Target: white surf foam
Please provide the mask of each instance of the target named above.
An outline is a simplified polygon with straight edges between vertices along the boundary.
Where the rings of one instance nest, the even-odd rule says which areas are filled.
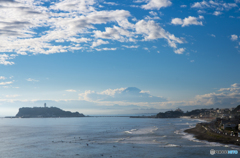
[[[146,128],[138,129],[132,129],[128,131],[124,131],[125,133],[130,134],[148,134],[153,133],[157,130],[159,129],[155,126]]]
[[[165,147],[163,148],[172,147],[183,147],[181,145],[171,144],[167,144],[165,145],[161,145],[158,147]]]

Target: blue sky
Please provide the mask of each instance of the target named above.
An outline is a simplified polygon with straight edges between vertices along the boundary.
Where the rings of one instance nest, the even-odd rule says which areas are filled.
[[[188,0],[184,1],[170,0],[129,0],[113,1],[98,0],[1,0],[0,7],[0,116],[15,115],[21,106],[42,106],[46,102],[48,106],[56,106],[68,110],[81,112],[88,115],[97,115],[155,113],[179,107],[185,110],[189,110],[197,108],[223,107],[234,107],[238,105],[240,100],[239,62],[240,54],[240,0],[225,1],[219,0]]]

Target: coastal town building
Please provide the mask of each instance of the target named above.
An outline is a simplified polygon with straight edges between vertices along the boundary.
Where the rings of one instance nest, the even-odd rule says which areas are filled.
[[[229,122],[225,124],[223,124],[223,129],[231,128],[234,129],[237,125],[230,122]]]

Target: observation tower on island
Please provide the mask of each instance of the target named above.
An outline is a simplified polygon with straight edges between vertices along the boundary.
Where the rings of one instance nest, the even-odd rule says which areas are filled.
[[[44,108],[46,108],[46,103],[44,103]]]

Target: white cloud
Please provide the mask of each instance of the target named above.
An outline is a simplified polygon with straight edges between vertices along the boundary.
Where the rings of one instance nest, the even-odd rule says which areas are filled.
[[[184,8],[188,7],[186,6],[188,5],[182,5],[179,7]]]
[[[157,12],[151,11],[148,13],[153,16],[157,16],[158,15]]]
[[[216,16],[223,14],[221,13],[223,12],[218,11],[216,11],[212,14]]]
[[[149,94],[149,91],[142,91],[139,89],[135,87],[127,87],[129,88],[110,89],[105,90],[101,92],[89,91],[91,90],[86,91],[83,93],[79,94],[79,99],[91,102],[102,103],[107,103],[113,105],[117,103],[120,103],[124,105],[135,102],[135,103],[139,103],[150,102],[148,103],[155,102],[161,102],[166,101],[166,99],[162,97],[156,97]]]
[[[177,18],[172,19],[171,23],[175,25],[182,25],[182,27],[183,27],[191,25],[204,25],[201,23],[203,22],[199,20],[204,19],[204,17],[202,16],[197,17],[199,18],[190,16],[188,17],[183,19]]]
[[[97,49],[95,50],[100,51],[105,50],[103,51],[112,50],[113,51],[117,49],[118,48],[100,48],[102,49]]]
[[[146,93],[150,94],[150,91],[146,91],[142,90],[138,93]]]
[[[119,88],[117,89],[108,89],[101,92],[99,94],[113,96],[118,93],[124,92],[123,91],[127,88]]]
[[[233,41],[238,40],[238,36],[234,34],[232,35],[231,36],[231,40]]]
[[[64,0],[59,2],[52,2],[49,8],[42,6],[36,4],[31,1],[28,2],[28,5],[20,2],[19,4],[14,3],[9,6],[3,6],[0,11],[1,15],[6,15],[6,21],[0,24],[0,30],[5,31],[1,27],[4,23],[4,28],[14,28],[11,30],[6,30],[5,32],[1,32],[1,36],[6,34],[9,38],[0,38],[0,52],[12,52],[14,51],[19,54],[26,55],[28,51],[37,54],[47,54],[67,52],[69,50],[79,50],[72,46],[64,46],[59,43],[59,45],[54,45],[50,43],[53,41],[59,42],[70,41],[76,43],[87,42],[93,39],[83,37],[78,39],[79,33],[87,32],[88,29],[94,28],[93,24],[106,24],[107,22],[116,21],[120,26],[124,27],[128,27],[129,24],[126,18],[131,15],[129,12],[124,10],[102,11],[96,11],[93,6],[96,2],[93,0],[88,1],[82,0],[81,1],[75,0]],[[53,28],[39,35],[41,37],[34,37],[37,32],[32,32],[33,28],[37,29],[39,27],[48,27]],[[1,64],[13,64],[15,63],[3,60],[0,63]],[[11,13],[9,8],[17,8],[21,8]],[[21,13],[23,10],[28,12],[27,16],[26,14],[22,15]],[[14,23],[9,23],[7,20],[11,18]],[[38,14],[33,12],[34,10],[36,13],[36,9],[39,13]],[[21,36],[19,35],[24,36],[21,38],[15,38]],[[20,9],[24,7],[30,9]],[[35,8],[30,13],[31,8]],[[65,11],[60,13],[57,11]],[[31,21],[33,19],[36,21]],[[75,16],[78,14],[79,16]],[[18,33],[18,29],[20,29]]]
[[[161,103],[161,106],[176,106],[174,107],[181,106],[203,106],[201,107],[208,106],[214,106],[219,108],[221,105],[222,107],[224,106],[226,107],[231,105],[234,106],[239,105],[240,99],[240,88],[239,84],[236,83],[230,86],[232,87],[229,88],[220,88],[218,91],[221,93],[214,93],[216,92],[200,95],[196,95],[195,98],[189,101],[169,101]]]
[[[146,5],[142,5],[141,8],[148,10],[152,10],[156,9],[159,10],[160,8],[167,7],[172,5],[172,2],[169,0],[146,0],[144,1],[148,3]]]
[[[7,65],[12,65],[15,63],[13,62],[7,61],[7,60],[15,58],[13,57],[12,57],[6,54],[0,54],[0,64]]]
[[[5,80],[6,78],[7,77],[1,76],[0,75],[0,80]]]
[[[196,2],[190,7],[193,8],[199,9],[203,10],[207,8],[210,9],[212,9],[217,10],[212,14],[217,16],[221,14],[223,14],[219,11],[229,10],[233,8],[238,7],[236,4],[237,3],[227,3],[223,1],[215,1],[211,0],[207,1],[203,0],[202,2]]]
[[[98,40],[93,42],[91,47],[93,48],[103,44],[109,44],[109,42],[108,41],[104,41],[100,39],[98,39]]]
[[[138,45],[133,45],[129,46],[125,45],[122,45],[123,47],[128,48],[138,48],[140,46]]]
[[[157,16],[152,17],[150,16],[145,16],[144,19],[148,20],[152,20],[161,19]]]
[[[158,18],[158,13],[153,11],[151,11],[149,12],[150,16],[148,15],[144,17],[144,19],[149,20],[157,20],[155,19],[159,20],[160,18],[159,16]],[[160,12],[160,14],[161,14],[161,13]]]
[[[76,11],[80,13],[85,14],[87,13],[95,10],[93,6],[96,3],[95,0],[63,0],[56,3],[52,3],[54,4],[50,6],[50,9],[56,10],[60,10],[65,11],[72,12]]]
[[[201,8],[210,7],[209,3],[205,1],[201,1],[203,2],[196,2],[190,7],[195,8]]]
[[[65,91],[69,92],[76,92],[76,90],[72,89],[70,89]]]
[[[0,64],[7,65],[11,65],[16,64],[11,60],[16,57],[22,55],[50,54],[81,50],[89,50],[102,44],[109,44],[113,40],[124,42],[137,42],[143,40],[154,40],[160,38],[166,39],[166,40],[170,46],[176,48],[176,43],[183,43],[183,41],[166,31],[158,24],[152,20],[149,19],[159,19],[158,13],[151,11],[149,12],[150,16],[148,20],[138,20],[130,14],[130,12],[126,10],[99,10],[97,1],[93,0],[64,0],[53,2],[51,2],[49,7],[42,5],[45,1],[23,0],[18,0],[17,2],[4,0],[5,1],[0,1],[1,5],[0,14],[1,21],[0,26],[0,52],[5,54],[0,54]],[[170,0],[144,0],[143,2],[148,4],[141,6],[145,9],[159,9],[163,7],[167,7],[172,4]],[[104,31],[98,29],[98,25],[107,25]],[[105,2],[105,4],[114,5],[114,2]],[[128,18],[135,19],[135,21],[128,22]],[[141,25],[147,29],[146,30],[140,29]],[[100,39],[107,39],[110,41],[104,41]],[[43,28],[44,31],[38,31]],[[146,28],[151,27],[151,29]]]
[[[5,95],[6,98],[15,98],[21,95]]]
[[[235,88],[240,87],[240,84],[239,83],[235,83],[230,86]]]
[[[236,83],[230,86],[232,87],[229,88],[220,88],[218,91],[222,93],[212,93],[201,95],[197,95],[196,98],[197,100],[195,101],[199,103],[197,104],[210,105],[218,105],[216,104],[225,105],[223,104],[230,105],[238,105],[238,104],[240,100],[240,84]]]
[[[77,43],[89,43],[87,42],[92,41],[92,39],[88,38],[79,38],[71,37],[69,38],[65,41],[69,41]]]
[[[1,87],[2,86],[7,85],[14,83],[11,81],[7,81],[9,82],[0,82]]]
[[[204,0],[201,2],[196,2],[190,7],[193,8],[201,8],[199,9],[208,8],[216,8],[218,10],[229,9],[233,9],[231,8],[236,7],[238,6],[234,3],[226,3],[222,1],[215,1],[211,0],[208,2]]]
[[[198,10],[198,12],[197,10],[198,14],[203,14],[207,12],[203,10]]]
[[[212,37],[217,37],[213,34],[211,34]]]
[[[137,35],[138,34],[143,34],[144,38],[145,41],[158,39],[159,38],[163,38],[167,40],[169,45],[170,46],[174,48],[178,47],[175,45],[178,43],[183,43],[183,41],[182,40],[178,38],[166,31],[156,23],[154,21],[150,20],[150,21],[141,20],[136,23],[136,27],[135,27]]]
[[[113,5],[114,6],[119,5],[117,3],[113,2],[104,2],[104,4]]]
[[[180,48],[178,49],[177,49],[174,51],[176,55],[177,54],[183,54],[183,53],[185,50],[185,48]]]
[[[27,81],[32,82],[39,82],[39,80],[31,79],[33,78],[30,78],[26,79]]]
[[[183,20],[180,18],[176,18],[172,19],[171,23],[175,25],[182,25],[183,24]]]
[[[130,32],[122,28],[118,27],[114,25],[113,28],[107,27],[105,28],[105,32],[103,32],[96,30],[98,31],[92,31],[94,32],[94,36],[97,38],[109,39],[113,40],[117,40],[121,42],[128,41],[130,41],[125,37],[129,37],[129,38],[133,36]]]

